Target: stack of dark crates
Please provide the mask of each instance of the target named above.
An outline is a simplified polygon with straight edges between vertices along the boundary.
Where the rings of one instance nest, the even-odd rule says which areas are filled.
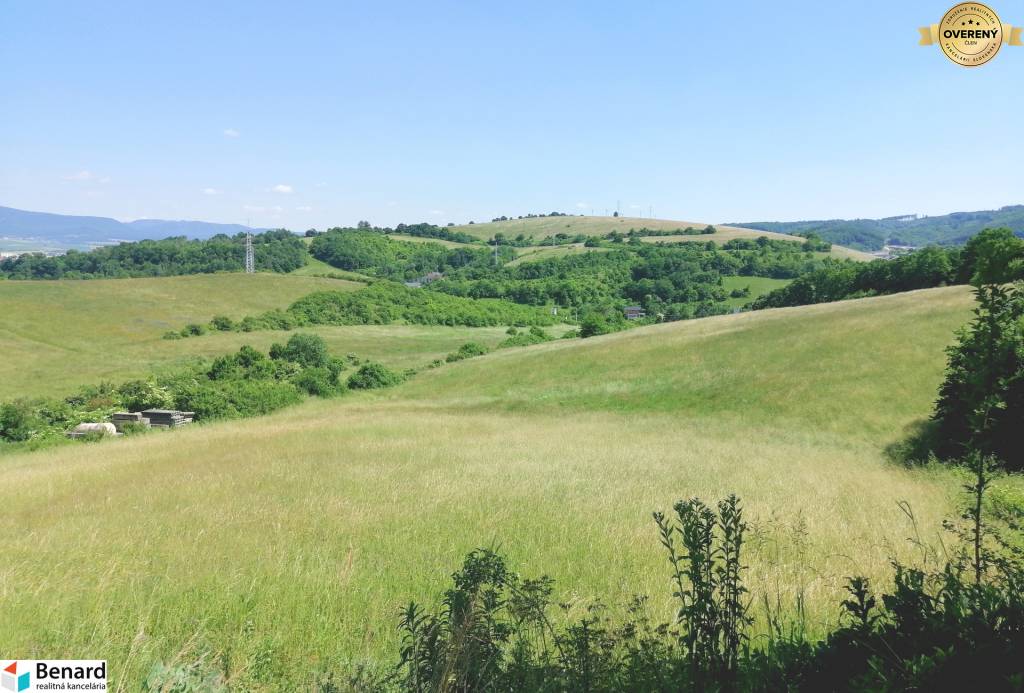
[[[173,410],[155,409],[148,409],[141,412],[142,417],[147,418],[151,427],[168,428],[177,427],[192,423],[194,415],[194,412],[186,412]]]

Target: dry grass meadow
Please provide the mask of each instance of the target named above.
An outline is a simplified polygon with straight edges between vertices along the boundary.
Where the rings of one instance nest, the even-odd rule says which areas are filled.
[[[170,659],[185,646],[217,655],[243,689],[294,690],[318,672],[343,670],[359,662],[382,668],[397,657],[396,611],[409,600],[435,600],[465,553],[477,546],[498,545],[525,575],[549,574],[556,579],[556,595],[577,613],[596,599],[619,605],[632,593],[649,593],[656,617],[670,618],[668,575],[649,513],[695,494],[711,501],[733,491],[744,499],[752,527],[748,558],[751,588],[778,596],[788,611],[803,597],[812,631],[835,621],[844,577],[858,572],[885,583],[892,555],[915,561],[912,526],[896,503],[910,503],[925,541],[937,544],[941,519],[954,513],[956,482],[945,469],[906,469],[888,460],[884,449],[929,413],[954,329],[967,321],[973,300],[967,288],[954,287],[834,304],[760,312],[648,327],[612,335],[506,350],[428,371],[392,390],[305,403],[272,416],[5,457],[0,465],[0,540],[6,549],[0,571],[0,649],[19,657],[106,656],[115,679],[134,685],[155,661]]]

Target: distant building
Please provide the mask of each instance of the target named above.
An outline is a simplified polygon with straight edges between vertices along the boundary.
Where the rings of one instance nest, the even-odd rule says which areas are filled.
[[[626,306],[624,309],[624,315],[627,320],[634,320],[642,318],[646,316],[646,314],[642,307],[634,305],[635,306]]]
[[[404,282],[405,286],[412,288],[420,288],[425,285],[441,279],[443,278],[443,274],[438,272],[430,272],[425,275],[415,280]]]

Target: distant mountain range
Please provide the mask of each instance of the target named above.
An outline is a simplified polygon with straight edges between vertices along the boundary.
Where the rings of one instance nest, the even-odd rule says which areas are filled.
[[[1019,236],[1024,236],[1024,205],[1013,205],[994,210],[967,212],[958,212],[940,216],[927,216],[909,215],[879,219],[827,220],[784,222],[753,222],[730,224],[731,225],[783,233],[796,234],[816,233],[826,240],[836,244],[863,250],[880,250],[885,244],[919,246],[932,244],[947,245],[963,244],[974,235],[985,228],[1004,227],[1011,229]]]
[[[177,221],[145,219],[125,223],[107,217],[79,216],[27,211],[0,206],[0,239],[5,238],[32,241],[40,247],[75,248],[83,249],[102,244],[179,236],[204,239],[219,234],[233,235],[247,230],[247,226],[236,224],[224,224],[196,221]]]

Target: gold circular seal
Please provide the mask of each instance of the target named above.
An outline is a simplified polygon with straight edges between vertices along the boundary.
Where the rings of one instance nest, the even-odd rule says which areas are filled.
[[[978,3],[969,2],[956,5],[944,15],[938,27],[939,40],[942,51],[951,60],[959,65],[971,67],[981,65],[992,59],[1000,49],[1002,42],[1002,24],[994,11],[985,5]]]

